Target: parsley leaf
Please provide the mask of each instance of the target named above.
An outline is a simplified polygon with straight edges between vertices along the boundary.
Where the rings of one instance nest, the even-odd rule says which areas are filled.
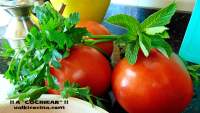
[[[91,96],[92,96],[90,92],[90,89],[87,87],[82,87],[82,88],[78,85],[80,84],[75,83],[71,83],[68,81],[66,81],[64,85],[64,89],[62,90],[61,95],[62,96],[65,98],[73,96],[77,97],[75,96],[77,96],[82,99],[88,101],[93,104],[93,102]]]

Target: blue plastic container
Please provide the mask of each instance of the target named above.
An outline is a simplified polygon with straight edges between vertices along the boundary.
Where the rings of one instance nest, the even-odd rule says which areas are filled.
[[[188,27],[186,31],[186,33],[182,44],[180,49],[179,54],[184,60],[199,64],[200,64],[200,0],[196,0],[196,3],[193,11],[192,14]]]

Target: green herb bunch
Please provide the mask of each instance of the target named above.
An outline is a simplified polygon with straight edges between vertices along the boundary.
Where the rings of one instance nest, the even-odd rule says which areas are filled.
[[[165,39],[170,37],[169,36],[167,31],[168,29],[165,25],[169,24],[172,17],[175,14],[176,10],[176,3],[174,2],[167,6],[167,7],[160,10],[151,15],[147,18],[141,23],[135,18],[131,16],[123,14],[120,14],[109,17],[106,21],[111,24],[124,28],[128,31],[124,34],[120,35],[100,36],[91,36],[89,37],[100,39],[103,41],[107,41],[112,40],[120,47],[125,49],[125,57],[130,62],[128,63],[132,64],[136,63],[138,54],[138,51],[141,49],[145,56],[148,57],[150,52],[152,48],[154,48],[158,49],[161,53],[167,57],[171,56],[172,50],[172,49],[170,45],[165,41]],[[92,42],[88,44],[93,44],[96,42],[92,41],[94,42]],[[98,43],[99,41],[100,40],[95,41]]]
[[[80,88],[80,86],[74,83],[70,83],[66,81],[64,89],[59,89],[59,86],[55,77],[51,75],[50,70],[50,66],[57,68],[62,67],[58,60],[68,57],[70,53],[70,48],[77,44],[82,44],[82,37],[87,35],[88,31],[84,28],[76,28],[75,25],[79,22],[80,18],[79,13],[75,13],[71,14],[68,18],[65,18],[55,11],[49,2],[47,2],[41,6],[36,6],[33,10],[39,20],[39,28],[33,26],[25,39],[25,46],[14,51],[5,40],[3,44],[4,52],[0,54],[8,57],[12,57],[12,61],[11,59],[8,70],[5,72],[4,77],[8,79],[15,86],[13,93],[8,97],[13,98],[18,98],[19,100],[23,100],[28,99],[33,100],[39,98],[41,94],[47,93],[48,89],[53,89],[61,91],[61,95],[64,97],[72,96],[76,96],[88,101],[92,102],[91,98],[92,96],[88,87]],[[46,80],[47,85],[44,84]]]
[[[177,4],[173,3],[150,16],[141,23],[136,19],[134,17],[122,14],[117,15],[109,17],[106,21],[112,24],[123,27],[127,29],[127,33],[120,35],[95,36],[90,34],[85,28],[76,28],[75,25],[79,22],[80,18],[78,13],[73,13],[67,18],[65,18],[55,11],[49,2],[47,2],[41,6],[36,6],[33,11],[34,11],[39,20],[39,28],[35,27],[32,28],[26,38],[25,42],[25,46],[14,52],[9,46],[10,45],[4,43],[4,48],[6,48],[4,54],[6,56],[12,56],[9,68],[5,74],[5,78],[9,79],[11,83],[15,85],[15,89],[12,95],[9,96],[12,98],[18,98],[22,100],[29,98],[30,99],[37,99],[41,94],[46,93],[49,88],[57,90],[63,90],[61,94],[65,97],[66,95],[71,96],[78,96],[86,100],[91,101],[89,88],[80,88],[80,86],[68,83],[66,83],[64,89],[60,89],[57,83],[56,78],[51,75],[50,70],[50,66],[57,68],[61,68],[60,60],[69,56],[70,50],[74,45],[79,44],[93,45],[96,43],[110,41],[114,41],[121,47],[125,48],[125,57],[128,59],[129,63],[133,64],[136,62],[139,49],[141,49],[147,58],[152,48],[156,48],[166,56],[170,56],[172,49],[164,39],[169,37],[167,32],[168,28],[164,26],[169,23],[176,10],[176,5]],[[87,36],[93,38],[97,38],[97,40],[87,40],[82,37]],[[47,81],[47,86],[43,83]]]

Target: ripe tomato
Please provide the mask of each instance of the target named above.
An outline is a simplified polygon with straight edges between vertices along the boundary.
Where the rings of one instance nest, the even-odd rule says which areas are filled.
[[[162,54],[155,50],[152,50],[149,57],[145,57],[140,50],[136,64],[132,65],[128,63],[126,59],[121,60],[117,65],[114,70],[112,78],[112,86],[114,94],[117,100],[120,104],[127,112],[132,113],[181,113],[191,100],[193,95],[192,81],[186,70],[178,63],[177,63],[173,57],[169,59],[163,56]]]
[[[90,32],[94,35],[109,35],[111,34],[107,28],[100,24],[94,21],[85,21],[87,22],[82,22],[77,25],[77,27],[86,27],[89,32]],[[96,46],[102,49],[109,55],[111,55],[113,51],[113,42],[104,42],[96,44]]]
[[[63,85],[67,80],[71,82],[75,82],[79,84],[80,84],[81,87],[88,86],[90,87],[93,94],[99,96],[105,93],[109,86],[111,77],[111,67],[108,61],[100,52],[93,48],[86,46],[74,46],[70,51],[70,56],[66,58],[61,60],[61,68],[59,69],[51,68],[50,70],[52,75],[53,75],[57,78],[58,82],[61,86],[62,87]],[[58,93],[53,90],[49,90],[49,93],[58,94]]]

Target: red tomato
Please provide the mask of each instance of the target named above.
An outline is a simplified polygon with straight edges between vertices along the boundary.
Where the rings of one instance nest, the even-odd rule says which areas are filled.
[[[101,24],[98,23],[94,21],[85,21],[87,22],[82,22],[77,25],[77,27],[86,27],[88,31],[92,33],[94,35],[109,35],[111,34],[109,30]],[[113,51],[113,42],[104,42],[96,44],[96,46],[102,49],[109,55],[111,55]]]
[[[117,100],[120,104],[127,112],[132,113],[181,113],[184,109],[191,101],[193,95],[193,91],[192,82],[190,77],[185,69],[183,69],[181,65],[174,60],[176,59],[172,58],[168,59],[156,50],[152,50],[149,57],[146,58],[140,50],[136,64],[132,65],[128,63],[126,59],[121,60],[117,65],[114,70],[112,78],[112,86],[114,94]]]
[[[51,74],[55,76],[57,79],[59,84],[61,84],[61,88],[62,87],[65,81],[75,82],[79,84],[80,84],[81,87],[88,86],[90,87],[93,94],[99,96],[105,93],[109,86],[111,77],[111,67],[108,61],[100,52],[93,48],[86,46],[76,46],[71,49],[70,56],[64,59],[60,62],[62,66],[61,67],[60,69],[51,68]],[[58,94],[55,90],[50,90],[49,93]]]

